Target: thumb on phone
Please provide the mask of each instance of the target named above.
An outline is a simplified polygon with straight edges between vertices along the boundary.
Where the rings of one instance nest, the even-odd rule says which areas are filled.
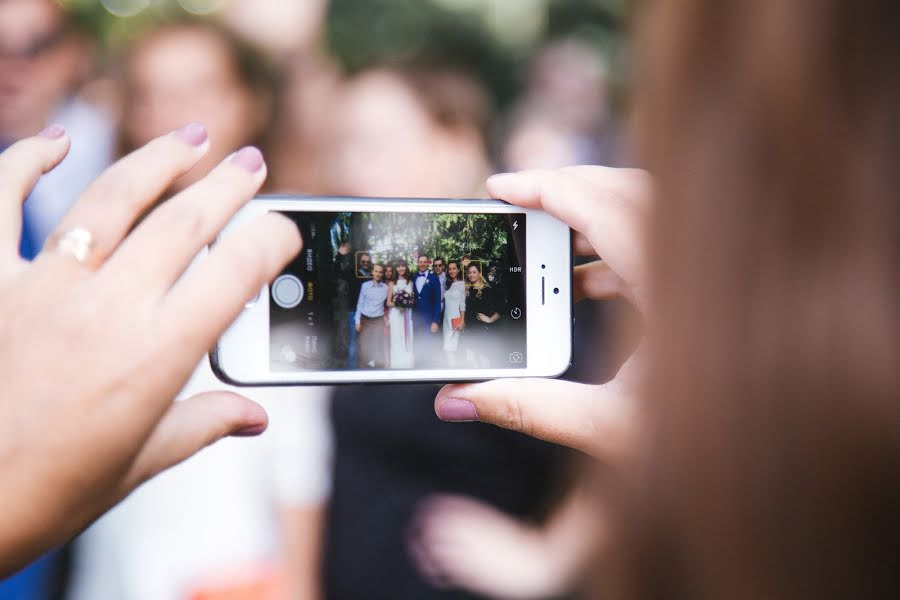
[[[631,427],[632,403],[617,380],[601,385],[588,385],[557,380],[537,379],[503,379],[474,384],[444,386],[435,398],[435,413],[444,421],[481,421],[576,449],[605,460],[615,461],[626,451]]]

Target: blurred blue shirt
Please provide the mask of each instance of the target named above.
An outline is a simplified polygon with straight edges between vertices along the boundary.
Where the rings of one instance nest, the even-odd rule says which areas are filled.
[[[86,187],[95,178],[112,162],[116,136],[112,120],[100,109],[80,100],[75,99],[62,106],[55,114],[52,121],[62,124],[66,129],[71,140],[71,146],[68,154],[61,164],[41,178],[24,205],[23,216],[22,256],[32,258],[39,252],[50,233]],[[109,202],[115,202],[116,198],[109,198]]]

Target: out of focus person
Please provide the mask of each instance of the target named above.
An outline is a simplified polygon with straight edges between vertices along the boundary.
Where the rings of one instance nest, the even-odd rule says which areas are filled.
[[[501,152],[501,162],[508,169],[514,171],[525,169],[551,169],[578,164],[587,149],[585,140],[580,139],[578,135],[565,126],[543,115],[524,112],[515,117],[503,145]]]
[[[231,0],[225,4],[223,18],[228,27],[264,51],[279,62],[290,58],[294,54],[304,54],[313,50],[320,41],[325,13],[329,0],[305,0],[297,2],[260,2],[256,0]]]
[[[607,60],[599,50],[587,42],[573,37],[552,42],[538,51],[530,66],[525,94],[513,111],[501,146],[500,157],[505,169],[511,171],[532,168],[556,168],[576,164],[598,164],[608,166],[621,166],[626,160],[626,152],[609,93]]]
[[[284,64],[281,76],[281,89],[276,103],[278,128],[269,134],[268,142],[271,167],[269,189],[276,192],[318,194],[327,193],[325,166],[327,161],[324,149],[332,103],[340,83],[340,72],[322,52],[312,51],[291,56]]]
[[[352,195],[408,197],[470,197],[482,194],[484,177],[490,171],[483,133],[491,109],[486,94],[465,75],[454,70],[413,68],[399,70],[375,69],[359,74],[348,83],[332,109],[330,139],[326,152],[326,174],[331,192]]]
[[[272,412],[272,427],[252,444],[226,444],[212,448],[137,491],[114,511],[97,522],[76,541],[69,600],[126,600],[157,599],[212,600],[222,598],[318,598],[322,514],[329,488],[330,427],[327,418],[327,394],[320,389],[244,390]],[[171,124],[203,119],[209,130],[210,148],[206,158],[175,183],[174,190],[202,178],[214,164],[226,158],[230,148],[260,140],[271,117],[271,89],[254,69],[253,54],[230,33],[209,22],[183,21],[158,26],[141,36],[126,54],[124,76],[127,100],[121,137],[124,147],[139,146]],[[213,376],[207,361],[201,362],[181,397],[204,390],[225,388]]]
[[[557,491],[565,487],[566,454],[492,428],[474,426],[459,432],[432,418],[430,400],[437,387],[430,385],[394,385],[373,387],[347,386],[336,389],[331,412],[335,431],[335,461],[333,491],[328,511],[324,573],[328,598],[467,598],[475,596],[462,590],[451,591],[418,568],[410,541],[416,538],[417,514],[433,494],[450,493],[481,501],[514,520],[542,518]],[[350,79],[331,111],[332,131],[328,149],[331,192],[342,194],[385,196],[470,196],[481,192],[483,174],[489,170],[482,131],[490,109],[479,86],[463,73],[436,68],[429,71],[384,68],[365,71]],[[408,277],[402,262],[395,267],[399,278]]]
[[[256,440],[229,440],[208,449],[141,487],[111,512],[101,518],[76,540],[67,600],[276,600],[320,598],[319,576],[322,509],[330,489],[330,432],[327,391],[318,388],[272,389],[243,389],[239,392],[262,405],[270,415],[269,429]],[[217,381],[206,363],[200,366],[179,397],[228,388]]]
[[[23,256],[32,257],[39,251],[51,230],[81,192],[110,162],[114,153],[113,122],[105,112],[78,97],[79,86],[93,73],[95,48],[93,42],[53,0],[0,0],[0,150],[15,141],[42,129],[51,121],[64,125],[72,138],[71,149],[61,165],[41,179],[25,203],[22,248]]]
[[[178,181],[176,188],[187,186],[201,177],[243,141],[261,145],[273,117],[273,80],[265,58],[228,30],[208,20],[184,19],[154,27],[136,39],[126,51],[123,66],[124,107],[120,135],[120,152],[125,153],[164,131],[194,121],[202,121],[208,130],[211,147],[203,161]]]

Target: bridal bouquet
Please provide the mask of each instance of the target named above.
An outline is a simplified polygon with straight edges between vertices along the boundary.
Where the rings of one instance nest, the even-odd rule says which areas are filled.
[[[414,304],[415,299],[413,295],[406,290],[402,289],[397,291],[394,295],[393,300],[395,306],[399,308],[411,308]]]

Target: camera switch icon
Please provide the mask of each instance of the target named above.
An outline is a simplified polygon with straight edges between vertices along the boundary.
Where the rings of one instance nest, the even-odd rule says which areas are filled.
[[[517,320],[521,318],[522,316],[522,311],[519,307],[515,307],[510,310],[510,315],[512,319]]]

